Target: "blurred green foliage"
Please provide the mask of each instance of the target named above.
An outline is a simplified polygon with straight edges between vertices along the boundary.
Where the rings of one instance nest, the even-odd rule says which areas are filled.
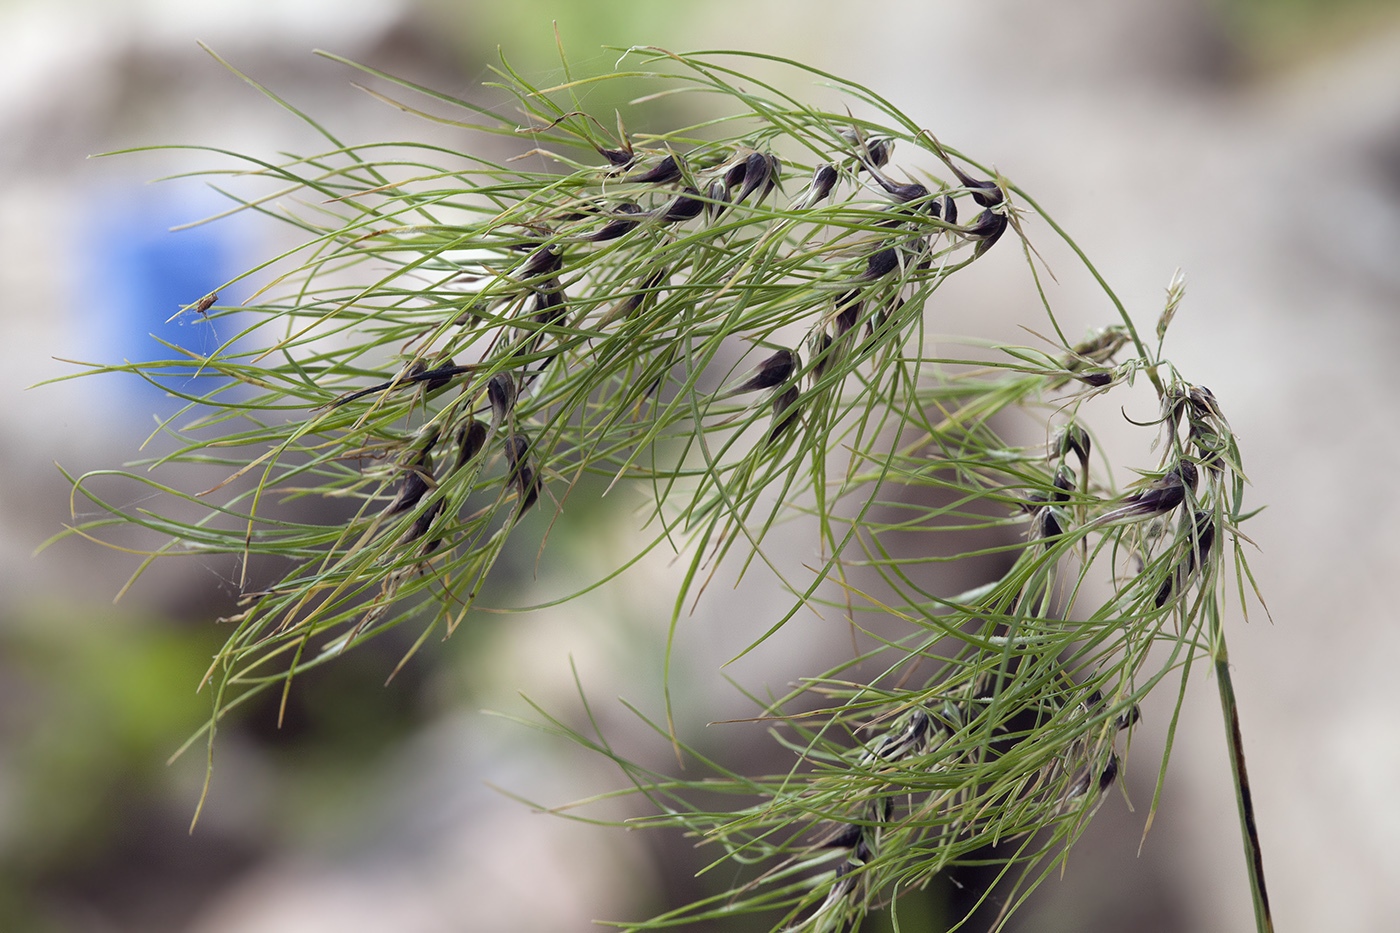
[[[1212,5],[1221,17],[1228,32],[1244,53],[1247,66],[1253,70],[1273,71],[1312,61],[1334,52],[1383,22],[1393,22],[1400,17],[1400,0],[1213,0]]]

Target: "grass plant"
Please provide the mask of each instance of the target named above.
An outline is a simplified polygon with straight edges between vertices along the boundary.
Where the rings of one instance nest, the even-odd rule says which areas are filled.
[[[576,497],[623,484],[645,493],[642,549],[619,560],[618,573],[655,549],[674,554],[687,568],[666,628],[668,672],[678,623],[722,564],[789,592],[789,611],[755,625],[753,648],[805,608],[844,616],[867,638],[856,655],[755,706],[792,762],[781,774],[744,774],[688,745],[685,708],[635,712],[688,763],[679,777],[626,761],[598,728],[586,734],[543,707],[532,723],[613,759],[649,812],[630,825],[681,827],[737,879],[721,894],[624,928],[644,931],[757,913],[775,930],[853,931],[867,914],[957,864],[994,862],[1006,882],[998,927],[1058,865],[1123,769],[1140,702],[1159,688],[1182,697],[1201,660],[1216,674],[1228,729],[1260,930],[1270,927],[1227,660],[1224,617],[1253,590],[1241,525],[1248,517],[1242,456],[1219,399],[1160,355],[1185,286],[1173,280],[1154,332],[1145,334],[1074,241],[1025,190],[935,136],[873,90],[794,62],[748,53],[628,49],[609,74],[573,75],[541,88],[503,62],[489,88],[509,105],[460,100],[354,64],[392,106],[496,140],[465,152],[411,141],[352,146],[304,113],[326,142],[320,153],[271,159],[212,149],[231,164],[208,175],[233,206],[295,225],[305,242],[248,273],[262,286],[240,309],[193,294],[188,313],[241,324],[219,349],[148,363],[81,366],[82,374],[125,371],[161,382],[186,403],[158,425],[168,449],[150,461],[73,478],[73,498],[102,513],[65,531],[98,540],[131,524],[160,536],[142,559],[222,553],[273,560],[286,570],[271,586],[245,588],[226,643],[205,675],[216,709],[202,734],[212,764],[220,719],[267,690],[286,696],[299,676],[405,623],[419,627],[413,651],[465,624],[523,522],[552,523]],[[1032,346],[929,339],[937,289],[994,251],[1019,251],[1042,302],[1024,312]],[[1084,408],[1143,383],[1156,395],[1149,463],[1108,463]],[[1062,328],[1033,238],[1061,239],[1101,289],[1107,320],[1087,337]],[[815,521],[822,556],[798,579],[771,561],[780,523],[797,515]],[[1006,568],[995,580],[960,593],[929,590],[927,566],[991,555]],[[217,467],[224,479],[207,490],[180,489],[157,478],[175,463]],[[583,102],[597,85],[613,81],[637,97],[626,114],[590,112]],[[306,498],[336,502],[344,517],[331,523],[293,518],[284,504]],[[114,476],[157,494],[128,509],[101,491]],[[179,373],[226,376],[211,392],[185,394]],[[1140,476],[1118,487],[1112,469]]]

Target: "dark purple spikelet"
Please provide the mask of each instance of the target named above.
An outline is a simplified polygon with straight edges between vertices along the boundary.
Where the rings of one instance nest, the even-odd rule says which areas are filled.
[[[515,404],[517,392],[514,380],[509,373],[499,372],[490,377],[487,384],[487,394],[494,422],[499,425],[505,419]]]
[[[1119,767],[1117,754],[1110,754],[1109,759],[1099,776],[1098,785],[1099,792],[1104,792],[1117,779]]]
[[[629,168],[635,160],[635,153],[627,149],[606,149],[600,148],[597,150],[607,161],[613,171]]]
[[[659,220],[663,223],[678,222],[694,218],[704,211],[706,205],[700,192],[693,188],[687,187],[675,198],[669,203],[660,215]]]
[[[894,148],[893,141],[885,138],[871,140],[864,144],[864,151],[861,155],[861,160],[866,167],[873,166],[879,168],[887,164]]]
[[[852,848],[861,840],[864,828],[857,824],[842,824],[839,828],[813,843],[816,848]]]
[[[859,278],[866,281],[880,278],[894,271],[899,266],[898,251],[897,247],[887,247],[874,253],[868,257],[866,270]]]
[[[819,382],[822,378],[830,361],[828,355],[834,342],[832,337],[824,331],[818,331],[809,339],[809,348],[812,354],[813,363],[812,382]]]
[[[548,326],[554,324],[567,313],[567,307],[562,286],[556,278],[548,284],[550,288],[533,293],[535,306],[533,320],[542,326]]]
[[[989,208],[980,213],[976,220],[963,231],[963,235],[969,239],[978,241],[977,250],[978,255],[990,248],[1001,237],[1008,225],[1008,217]]]
[[[444,500],[440,499],[431,504],[423,513],[416,518],[402,539],[402,543],[408,543],[423,537],[429,530],[435,518],[443,510]],[[429,546],[428,551],[435,550],[440,541]]]
[[[745,163],[743,186],[735,200],[736,204],[744,201],[748,195],[757,190],[760,202],[775,185],[780,164],[775,156],[756,152],[749,156]]]
[[[797,404],[800,396],[799,389],[795,386],[791,386],[773,400],[771,425],[767,440],[768,444],[773,442],[796,423],[800,410]]]
[[[520,504],[516,515],[522,514],[537,502],[540,489],[539,478],[529,462],[530,443],[528,437],[522,434],[513,434],[508,439],[505,450],[509,468],[506,483],[516,487]]]
[[[637,226],[640,221],[626,216],[620,216],[609,221],[595,233],[583,237],[584,240],[592,242],[602,242],[618,238],[629,232]],[[633,202],[621,202],[614,210],[614,214],[629,215],[641,214],[641,208]]]
[[[811,207],[830,195],[838,178],[838,171],[833,165],[825,164],[815,169],[808,193],[803,204],[804,207]]]
[[[881,174],[871,172],[872,176],[893,199],[901,203],[905,203],[927,197],[929,193],[927,187],[919,183],[895,184]]]
[[[404,465],[404,472],[398,484],[394,498],[384,511],[384,516],[392,516],[412,509],[433,486],[433,464],[430,452],[438,437],[435,430],[429,437],[428,442],[412,454]]]
[[[475,458],[484,449],[487,438],[487,425],[478,419],[473,418],[458,426],[454,434],[454,440],[457,450],[457,455],[453,470],[458,470]]]
[[[987,208],[993,207],[999,204],[1004,200],[1004,196],[999,186],[993,181],[975,179],[960,169],[944,156],[945,162],[953,172],[960,182],[971,194],[974,200],[981,206]]]
[[[1033,538],[1051,540],[1059,537],[1064,531],[1053,509],[1047,504],[1037,509],[1034,516]]]
[[[563,249],[555,244],[547,244],[536,249],[512,274],[515,279],[526,280],[544,276],[553,276],[562,268],[563,254]]]
[[[942,199],[942,219],[949,224],[957,224],[958,212],[956,203],[951,194],[945,194]]]
[[[730,200],[728,186],[720,180],[714,180],[707,188],[706,195],[710,203],[706,204],[707,216],[718,218],[724,211]]]
[[[1195,488],[1198,477],[1197,469],[1191,462],[1182,460],[1159,479],[1140,491],[1128,497],[1124,506],[1131,509],[1133,514],[1142,516],[1160,514],[1171,511],[1184,501],[1187,490]]]
[[[426,392],[434,392],[446,386],[452,381],[456,368],[454,360],[449,357],[444,362],[430,370],[425,370],[419,374]]]
[[[1082,466],[1087,467],[1091,449],[1091,439],[1086,430],[1077,423],[1072,422],[1064,427],[1057,436],[1054,445],[1058,455],[1063,458],[1067,456],[1072,452],[1077,456]]]
[[[785,348],[777,351],[759,364],[752,376],[733,390],[730,394],[739,394],[772,388],[786,382],[800,365],[800,358],[791,350]]]
[[[682,168],[677,158],[673,155],[668,155],[654,167],[647,171],[635,176],[629,176],[626,180],[630,182],[660,185],[666,184],[680,180],[682,176]]]

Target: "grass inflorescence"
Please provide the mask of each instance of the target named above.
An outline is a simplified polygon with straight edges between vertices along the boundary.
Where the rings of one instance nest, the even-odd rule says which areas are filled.
[[[1220,615],[1231,590],[1247,590],[1241,454],[1218,400],[1160,358],[1161,339],[1183,293],[1174,281],[1152,353],[1116,297],[1061,229],[1014,183],[948,147],[869,89],[794,63],[739,53],[674,54],[639,48],[623,56],[634,68],[539,89],[504,65],[493,88],[510,94],[514,117],[364,70],[457,115],[432,119],[495,136],[502,160],[427,144],[344,145],[326,129],[324,153],[274,162],[242,156],[230,176],[272,181],[271,193],[233,197],[238,206],[296,224],[307,242],[259,270],[273,279],[239,312],[194,300],[191,311],[244,322],[241,332],[213,354],[88,371],[219,373],[231,380],[160,424],[175,446],[150,467],[187,462],[221,467],[226,479],[199,493],[156,484],[148,472],[121,473],[202,511],[121,508],[95,490],[100,473],[76,478],[73,490],[105,513],[71,531],[94,538],[113,525],[136,524],[164,537],[150,555],[227,553],[280,559],[287,572],[268,586],[245,586],[229,639],[209,671],[218,717],[264,690],[289,691],[296,676],[412,618],[424,623],[415,647],[464,623],[521,522],[551,523],[578,496],[625,484],[646,494],[644,551],[669,548],[687,562],[670,629],[721,563],[764,564],[771,530],[787,517],[814,517],[823,555],[804,580],[771,575],[794,596],[787,616],[760,621],[755,646],[804,606],[842,611],[874,647],[760,705],[794,764],[782,775],[742,775],[686,746],[673,708],[656,730],[711,773],[680,778],[643,769],[545,713],[546,726],[614,758],[656,811],[639,822],[682,827],[747,872],[726,893],[629,928],[646,929],[760,911],[780,929],[840,930],[955,864],[992,859],[1012,881],[1003,917],[1051,870],[1121,773],[1140,702],[1164,680],[1185,685],[1195,659],[1225,657]],[[925,327],[935,290],[994,249],[1021,251],[1040,286],[1026,227],[1061,236],[1103,289],[1118,318],[1081,341],[1067,338],[1047,299],[1027,323],[1054,335],[1040,348],[967,345],[966,356],[927,356]],[[1141,379],[1156,390],[1161,415],[1148,425],[1158,456],[1127,491],[1109,483],[1082,405]],[[670,120],[696,92],[718,110],[687,126],[630,133],[621,115],[586,112],[578,93],[601,81],[628,81]],[[925,566],[991,554],[1004,562],[997,579],[958,595],[929,590]],[[819,110],[736,68],[746,62],[818,79],[845,95],[846,105]],[[280,506],[306,497],[339,503],[342,519],[299,521]],[[1005,437],[1010,412],[1029,414],[1040,438]],[[732,810],[703,809],[717,794],[735,799]]]

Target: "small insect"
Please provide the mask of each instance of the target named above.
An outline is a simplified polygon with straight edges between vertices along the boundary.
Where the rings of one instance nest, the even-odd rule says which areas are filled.
[[[210,293],[193,306],[193,310],[208,319],[207,313],[218,297],[217,293]]]

